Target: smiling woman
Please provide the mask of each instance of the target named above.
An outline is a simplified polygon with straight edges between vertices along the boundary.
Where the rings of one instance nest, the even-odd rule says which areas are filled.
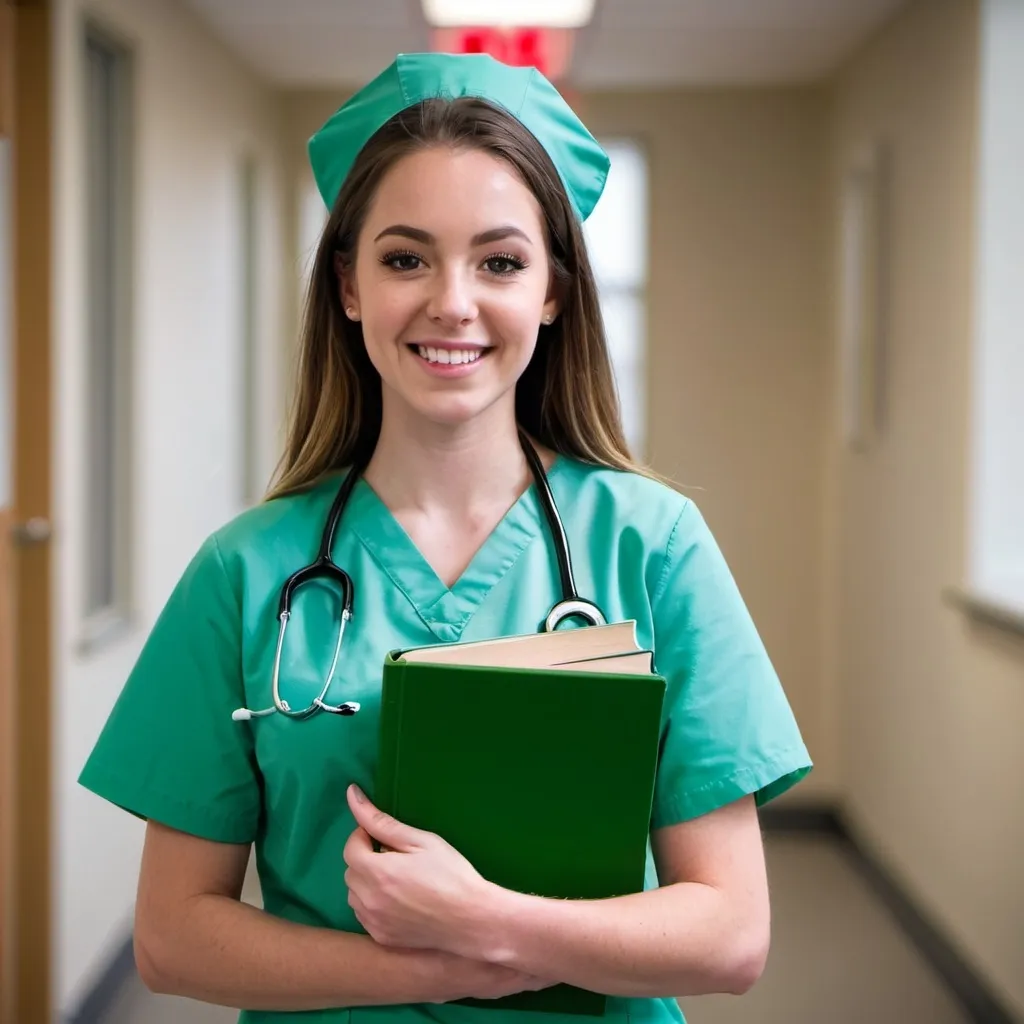
[[[567,984],[604,993],[612,1021],[680,1024],[679,995],[747,990],[762,970],[768,948],[769,906],[756,806],[794,785],[811,766],[788,702],[720,552],[696,506],[635,464],[624,442],[597,294],[581,230],[607,180],[608,158],[550,84],[533,70],[503,67],[485,56],[404,55],[334,115],[309,143],[313,171],[330,213],[312,266],[292,424],[273,490],[266,501],[215,532],[192,561],[160,617],[82,775],[83,784],[148,821],[136,916],[136,958],[143,978],[153,989],[243,1008],[246,1022],[282,1022],[301,1010],[325,1024],[466,1024],[491,1012],[450,1004]],[[566,590],[568,551],[561,548],[556,509],[584,591],[612,622],[630,621],[667,682],[644,891],[605,900],[554,900],[508,891],[489,882],[446,839],[383,816],[373,804],[384,657],[394,649],[526,634]],[[265,910],[239,902],[251,845],[255,844]],[[296,566],[315,586],[292,589]]]

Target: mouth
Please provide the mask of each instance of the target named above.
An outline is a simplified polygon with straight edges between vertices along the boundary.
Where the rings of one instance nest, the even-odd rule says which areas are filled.
[[[411,344],[407,347],[428,364],[441,366],[452,365],[468,365],[478,362],[489,354],[491,348],[471,347],[463,349],[415,344]]]

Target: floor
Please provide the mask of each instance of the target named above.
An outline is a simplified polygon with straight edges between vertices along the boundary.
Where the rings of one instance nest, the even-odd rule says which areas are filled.
[[[766,843],[773,903],[773,944],[767,969],[756,987],[744,997],[712,996],[684,1000],[684,1011],[690,1024],[970,1024],[966,1016],[892,920],[836,842],[829,838],[769,836]],[[149,994],[138,981],[125,989],[106,1024],[231,1024],[237,1016],[235,1011]]]

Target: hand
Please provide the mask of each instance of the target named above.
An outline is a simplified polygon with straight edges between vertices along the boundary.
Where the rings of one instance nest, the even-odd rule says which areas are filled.
[[[359,827],[349,837],[344,852],[349,903],[361,925],[380,945],[405,948],[440,950],[479,960],[483,938],[491,930],[487,903],[495,888],[483,879],[467,860],[439,836],[405,825],[377,809],[355,785],[348,789],[348,803]],[[376,839],[388,852],[376,853],[371,842]]]
[[[427,954],[437,959],[436,976],[439,982],[439,992],[424,1001],[432,1003],[443,1003],[468,998],[491,1000],[526,991],[536,991],[553,986],[556,982],[537,978],[502,966],[438,951]]]

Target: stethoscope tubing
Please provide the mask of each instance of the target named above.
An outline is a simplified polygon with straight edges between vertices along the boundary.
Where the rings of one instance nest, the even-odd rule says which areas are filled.
[[[334,562],[331,554],[341,519],[355,486],[362,474],[362,467],[353,467],[342,482],[329,511],[315,560],[290,575],[282,587],[278,608],[279,629],[272,676],[273,706],[256,711],[241,707],[231,715],[235,721],[244,721],[277,713],[296,719],[306,718],[318,711],[347,716],[358,712],[360,705],[356,702],[347,702],[337,705],[326,704],[325,698],[336,673],[346,625],[353,613],[354,585],[348,573]],[[319,694],[306,709],[294,710],[280,694],[280,672],[286,632],[291,615],[291,604],[294,593],[301,585],[317,578],[330,578],[340,585],[342,596],[342,610],[331,665]],[[541,625],[542,631],[553,632],[566,618],[579,617],[594,625],[602,625],[607,621],[596,603],[579,597],[574,576],[569,542],[540,457],[524,432],[519,430],[520,442],[532,473],[540,502],[549,530],[558,567],[562,596],[553,606]]]

